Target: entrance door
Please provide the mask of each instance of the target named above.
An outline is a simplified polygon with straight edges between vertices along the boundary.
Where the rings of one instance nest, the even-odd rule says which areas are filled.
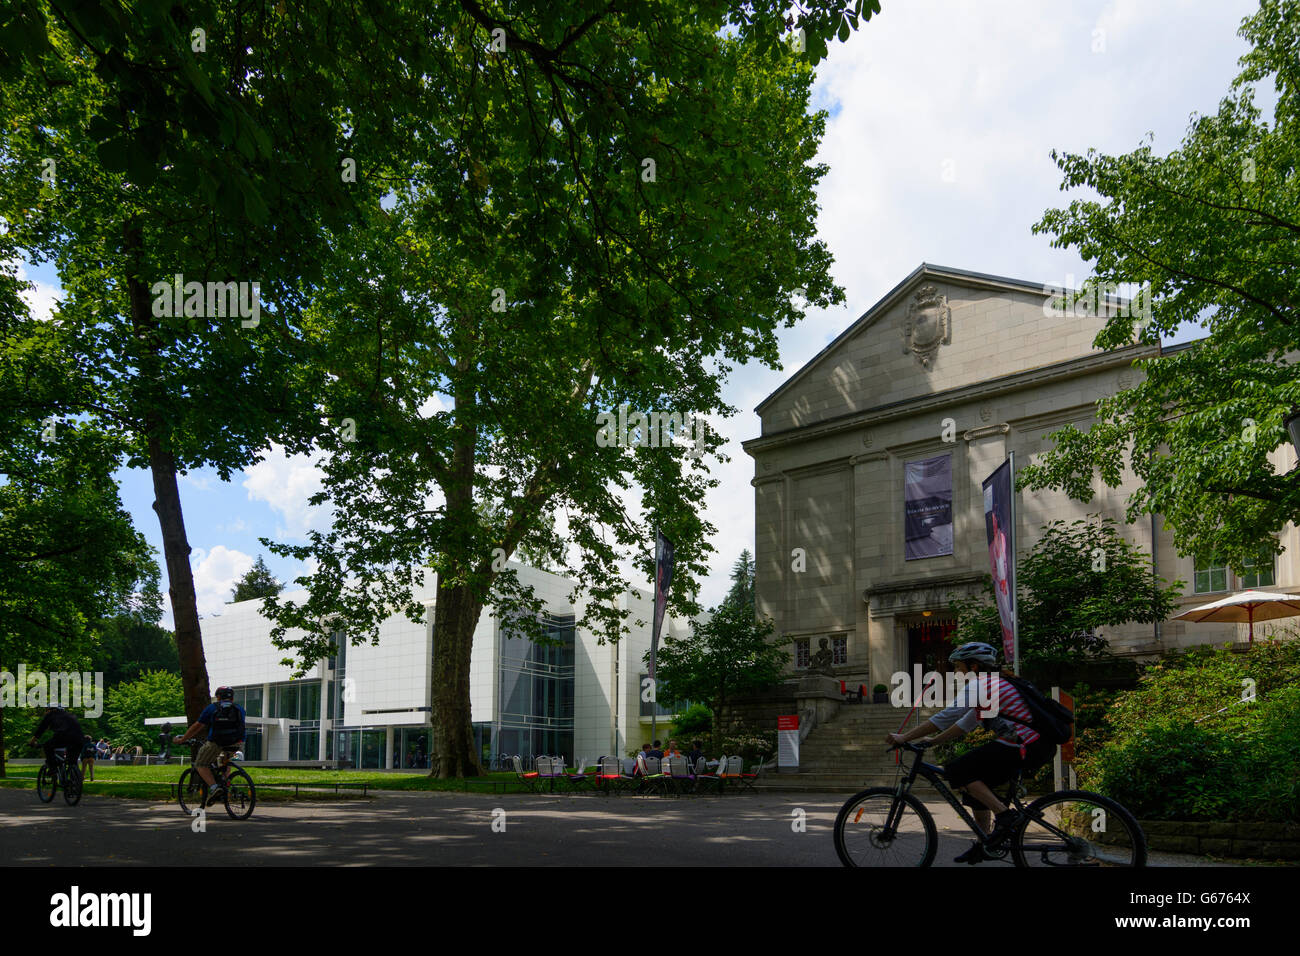
[[[920,619],[906,625],[908,644],[908,663],[909,671],[915,664],[920,664],[924,672],[936,671],[940,673],[947,673],[951,668],[948,658],[953,648],[951,639],[956,625],[954,620],[931,617]]]

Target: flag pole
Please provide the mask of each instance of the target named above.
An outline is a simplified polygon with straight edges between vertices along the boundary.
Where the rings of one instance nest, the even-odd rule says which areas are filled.
[[[1008,530],[1009,550],[1009,562],[1011,570],[1011,598],[1013,629],[1013,673],[1018,677],[1020,672],[1019,610],[1018,605],[1017,531],[1018,527],[1016,517],[1016,476],[1014,450],[1008,454],[1010,464],[1009,497],[1009,520],[1010,526]]]

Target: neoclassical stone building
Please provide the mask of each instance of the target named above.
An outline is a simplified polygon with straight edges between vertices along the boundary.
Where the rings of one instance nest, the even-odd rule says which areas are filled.
[[[778,634],[796,640],[792,669],[805,667],[824,637],[834,657],[834,673],[851,684],[889,682],[889,674],[936,658],[950,625],[947,607],[952,596],[978,592],[989,563],[980,484],[1013,450],[1020,465],[1049,447],[1048,434],[1069,422],[1088,425],[1096,401],[1138,381],[1133,360],[1156,352],[1152,345],[1103,352],[1091,346],[1106,317],[1053,310],[1046,285],[923,264],[759,405],[761,435],[743,444],[755,462],[756,586],[759,611],[774,618]],[[1154,556],[1158,575],[1184,581],[1184,606],[1209,602],[1248,585],[1297,591],[1299,542],[1293,525],[1282,530],[1284,553],[1245,579],[1212,562],[1198,569],[1191,558],[1177,555],[1159,520],[1123,526],[1127,538]],[[1125,500],[1134,486],[1132,475],[1118,490],[1094,482],[1099,495],[1085,505],[1051,491],[1021,493],[1017,500],[1018,553],[1026,555],[1047,522],[1104,512],[1124,523]],[[1106,635],[1116,653],[1145,657],[1183,645],[1245,639],[1245,627],[1167,622],[1111,629]],[[1288,444],[1275,450],[1275,466],[1285,471],[1296,459]]]

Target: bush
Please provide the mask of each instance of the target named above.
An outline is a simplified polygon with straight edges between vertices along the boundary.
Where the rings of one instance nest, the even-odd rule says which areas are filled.
[[[1218,648],[1200,648],[1150,667],[1135,690],[1119,693],[1101,725],[1085,732],[1076,768],[1082,785],[1116,798],[1141,819],[1300,821],[1300,642],[1263,642],[1244,653]],[[1253,703],[1243,701],[1243,682],[1253,680],[1257,698]]]
[[[721,753],[730,756],[741,756],[747,764],[769,760],[776,750],[776,731],[763,731],[748,729],[743,729],[724,737],[721,742]]]
[[[706,739],[712,732],[712,712],[704,704],[694,703],[676,717],[671,726],[670,737],[676,739],[683,744],[695,739]]]

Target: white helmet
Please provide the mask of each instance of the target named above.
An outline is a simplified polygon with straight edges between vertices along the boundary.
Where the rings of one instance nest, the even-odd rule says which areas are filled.
[[[990,645],[982,642],[970,642],[960,646],[953,651],[949,658],[949,662],[968,661],[976,661],[991,666],[997,663],[997,650]]]

